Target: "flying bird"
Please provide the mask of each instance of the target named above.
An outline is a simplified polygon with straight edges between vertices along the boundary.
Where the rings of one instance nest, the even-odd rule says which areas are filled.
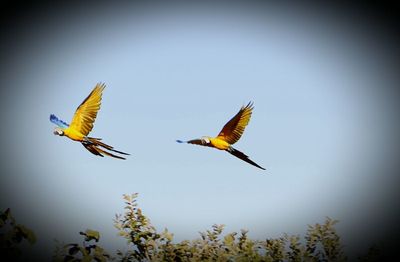
[[[220,132],[217,137],[213,137],[203,136],[202,138],[185,141],[179,140],[175,140],[179,143],[186,143],[205,146],[211,147],[226,151],[235,156],[248,163],[261,169],[265,170],[265,169],[249,159],[247,155],[232,147],[232,145],[238,141],[241,137],[246,127],[250,120],[253,108],[253,103],[249,102],[246,106],[242,106],[238,113],[228,122],[225,125]]]
[[[80,142],[85,148],[93,154],[103,157],[105,155],[120,159],[125,159],[124,157],[116,155],[106,151],[106,150],[125,155],[129,155],[130,154],[115,150],[113,147],[101,142],[100,143],[101,138],[88,137],[88,135],[93,128],[96,117],[101,105],[102,93],[105,87],[104,83],[98,83],[87,97],[79,106],[76,110],[70,125],[56,117],[53,113],[50,116],[50,121],[58,126],[54,130],[54,135],[65,136],[72,140]]]

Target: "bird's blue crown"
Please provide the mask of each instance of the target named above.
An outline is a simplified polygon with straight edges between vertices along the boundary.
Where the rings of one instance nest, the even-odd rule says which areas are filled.
[[[66,129],[64,128],[68,128],[69,124],[68,124],[65,122],[61,120],[53,114],[51,114],[50,117],[50,121],[55,124],[61,128]]]

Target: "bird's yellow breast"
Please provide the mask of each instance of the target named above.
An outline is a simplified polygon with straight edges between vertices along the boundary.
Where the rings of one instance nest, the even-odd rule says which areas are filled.
[[[76,130],[74,129],[68,128],[64,130],[64,135],[73,140],[77,141],[81,141],[83,140],[85,136],[83,134]]]
[[[231,145],[227,142],[221,139],[217,138],[210,138],[210,141],[212,145],[216,148],[221,150],[225,150],[229,148]]]

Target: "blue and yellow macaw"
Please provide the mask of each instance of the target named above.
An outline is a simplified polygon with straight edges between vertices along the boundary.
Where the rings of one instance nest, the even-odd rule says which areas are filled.
[[[130,154],[119,151],[113,149],[113,147],[99,141],[101,138],[88,137],[88,135],[93,128],[93,125],[101,105],[102,92],[105,88],[105,84],[98,83],[94,88],[87,98],[82,102],[76,110],[74,116],[70,125],[59,119],[53,114],[50,115],[50,121],[59,126],[54,129],[54,135],[65,136],[75,141],[81,142],[86,149],[95,155],[101,156],[106,155],[120,159],[125,159],[124,157],[118,156],[104,150],[104,149],[128,156]]]
[[[235,156],[261,169],[266,170],[248,158],[249,157],[243,153],[232,147],[232,145],[238,141],[242,135],[246,127],[250,120],[253,108],[252,102],[249,102],[246,106],[241,108],[239,112],[228,122],[225,125],[220,132],[217,137],[213,138],[214,137],[203,136],[202,138],[185,141],[177,140],[178,143],[187,143],[205,146],[217,148],[217,149],[226,151]]]

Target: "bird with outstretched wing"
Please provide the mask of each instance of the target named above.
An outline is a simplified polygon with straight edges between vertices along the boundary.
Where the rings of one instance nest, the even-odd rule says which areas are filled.
[[[248,163],[261,169],[265,170],[265,169],[249,159],[247,155],[232,147],[232,145],[238,141],[241,137],[246,127],[250,120],[253,108],[253,103],[249,102],[246,106],[242,106],[238,113],[228,122],[225,125],[217,136],[218,137],[213,137],[203,136],[202,138],[185,141],[177,140],[178,143],[186,143],[199,145],[211,147],[226,151],[235,156]]]
[[[79,106],[76,110],[70,125],[58,118],[53,114],[50,115],[50,121],[59,126],[54,129],[54,135],[65,136],[72,140],[80,142],[85,148],[93,154],[103,157],[105,155],[120,159],[125,159],[124,157],[116,155],[106,151],[106,150],[115,152],[124,155],[128,155],[130,154],[115,150],[113,147],[99,141],[102,139],[87,136],[93,128],[96,117],[101,105],[102,93],[105,87],[105,84],[99,82],[88,96]]]

